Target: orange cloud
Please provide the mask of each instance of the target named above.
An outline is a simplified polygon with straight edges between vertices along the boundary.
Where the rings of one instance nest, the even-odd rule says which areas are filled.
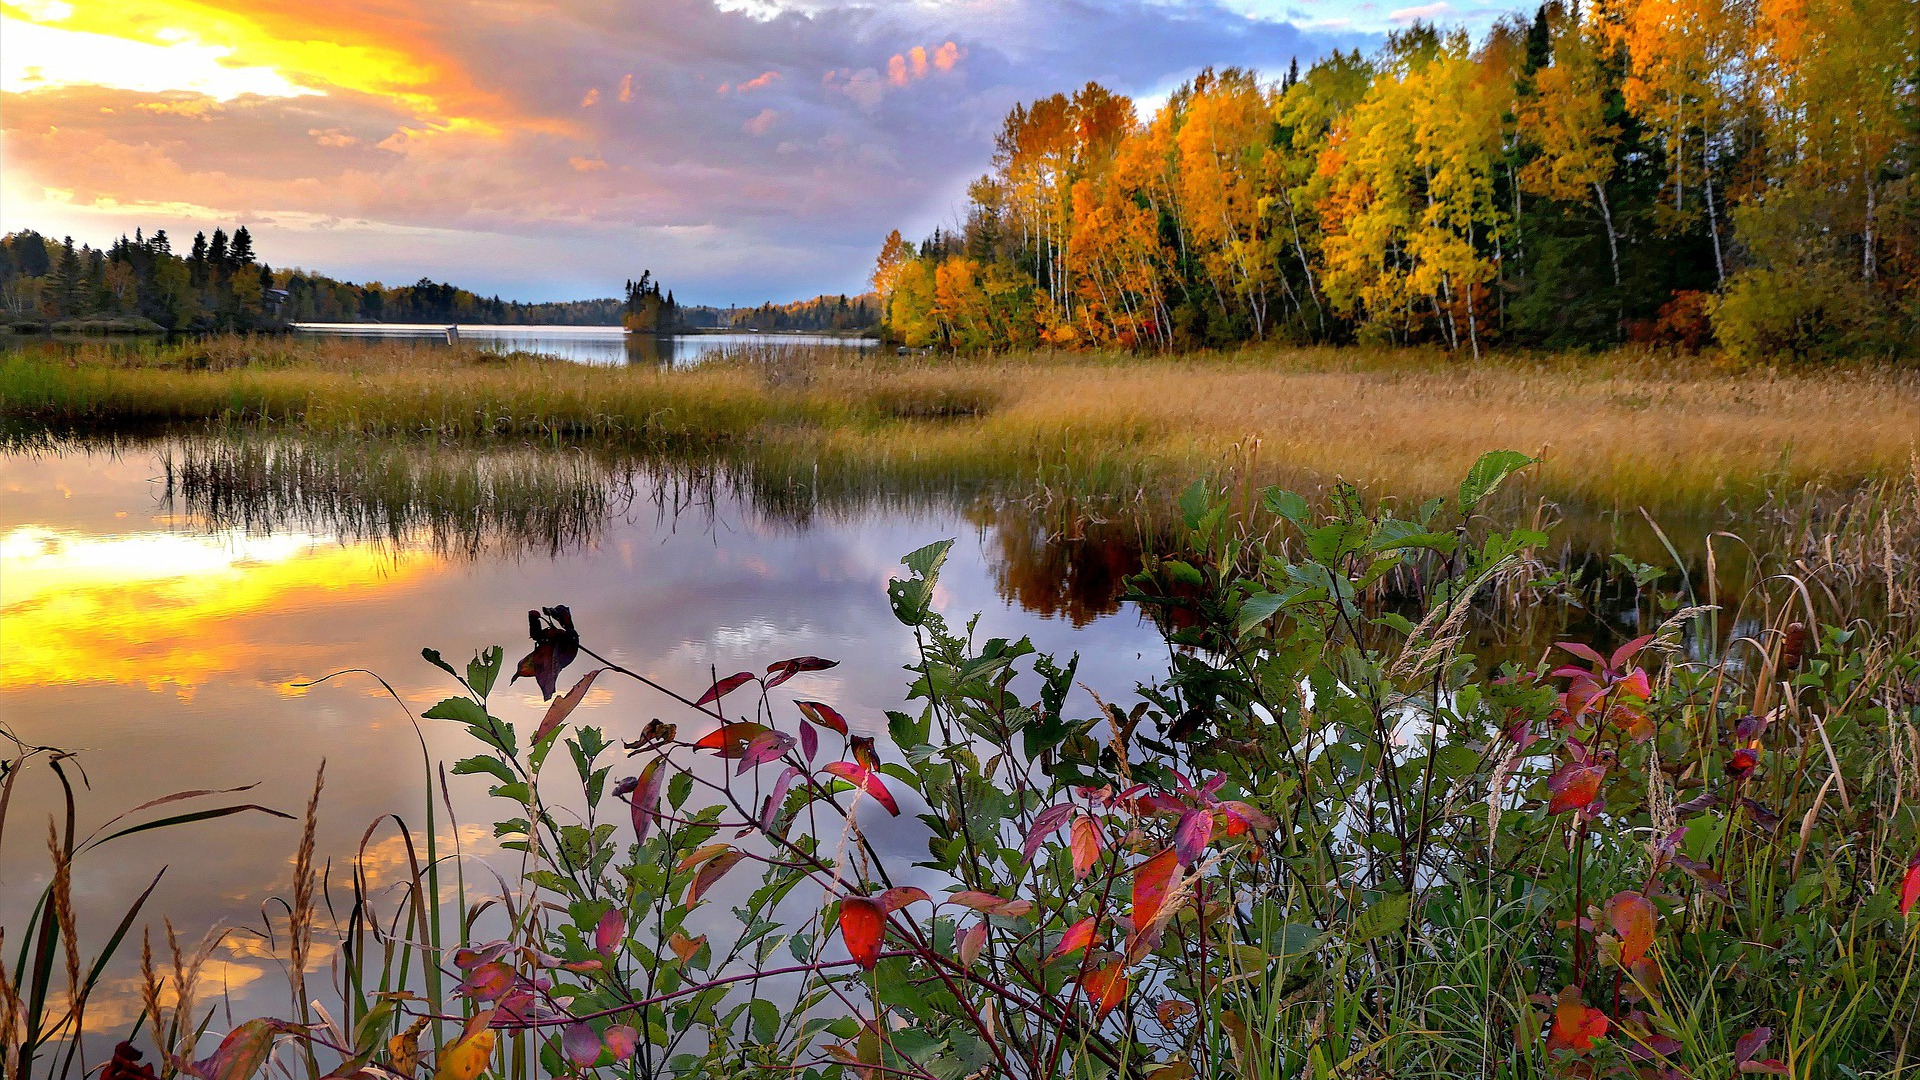
[[[584,173],[605,170],[608,166],[604,159],[575,156],[569,158],[569,165],[574,171]]]
[[[903,87],[912,82],[926,78],[934,69],[944,73],[953,70],[965,56],[965,52],[952,40],[935,47],[931,55],[925,46],[915,46],[903,54],[896,54],[889,59],[887,67],[887,82],[896,87]]]
[[[777,71],[769,70],[751,80],[738,84],[736,90],[742,93],[766,88],[783,77]]]
[[[633,75],[630,73],[623,76],[618,91],[618,101],[624,103],[630,102],[632,98],[633,82]]]
[[[147,91],[184,90],[219,97],[241,93],[298,94],[343,91],[370,95],[397,104],[431,125],[497,133],[515,127],[564,132],[564,123],[531,114],[486,88],[445,45],[445,32],[431,9],[377,0],[348,0],[319,4],[295,0],[117,0],[113,4],[6,4],[8,54],[30,37],[41,87],[103,85]],[[136,57],[154,53],[153,61],[102,63],[102,46]],[[8,90],[25,88],[10,76]]]
[[[590,88],[583,97],[581,103],[581,107],[586,108],[594,106],[599,101],[599,90],[596,88]]]

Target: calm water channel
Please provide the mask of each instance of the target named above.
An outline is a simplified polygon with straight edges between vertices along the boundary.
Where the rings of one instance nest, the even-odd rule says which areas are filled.
[[[662,337],[646,334],[627,334],[622,327],[552,326],[514,326],[419,324],[310,323],[294,325],[298,334],[323,337],[403,339],[414,343],[459,340],[502,352],[525,351],[560,356],[575,362],[597,365],[627,365],[686,366],[743,348],[827,346],[871,347],[874,340],[799,333],[732,333],[690,334]]]

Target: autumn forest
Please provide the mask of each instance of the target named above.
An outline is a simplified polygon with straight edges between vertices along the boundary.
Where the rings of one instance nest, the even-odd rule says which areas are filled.
[[[1557,348],[1641,342],[1695,349],[1712,340],[1740,359],[1812,359],[1911,352],[1920,337],[1920,24],[1906,0],[1611,0],[1582,7],[1554,4],[1499,24],[1481,41],[1421,24],[1395,34],[1375,56],[1337,52],[1274,83],[1242,69],[1202,72],[1150,115],[1096,83],[1017,108],[1004,120],[990,172],[972,185],[964,225],[914,244],[889,236],[873,276],[894,333],[907,343],[969,349],[1085,345],[1176,349],[1248,342],[1430,344],[1476,355],[1494,343]]]

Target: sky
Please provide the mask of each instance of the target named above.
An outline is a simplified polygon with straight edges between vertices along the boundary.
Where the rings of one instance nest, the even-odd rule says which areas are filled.
[[[1098,81],[1150,107],[1204,66],[1245,66],[1277,76],[1295,56],[1303,65],[1333,49],[1374,49],[1385,32],[1421,18],[1480,31],[1508,9],[1458,0],[1183,0],[0,0],[0,231],[29,228],[99,244],[137,226],[178,236],[247,224],[266,260],[355,280],[405,284],[425,276],[529,302],[616,295],[622,281],[650,268],[686,303],[746,304],[860,290],[890,228],[915,238],[960,217],[966,183],[987,170],[994,133],[1013,104]]]

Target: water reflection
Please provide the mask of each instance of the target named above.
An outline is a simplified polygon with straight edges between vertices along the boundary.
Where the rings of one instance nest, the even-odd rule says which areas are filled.
[[[579,363],[604,366],[687,366],[742,351],[772,348],[842,347],[851,348],[872,347],[874,340],[811,334],[773,333],[725,333],[672,335],[630,334],[617,326],[523,326],[414,324],[294,323],[297,334],[316,337],[401,339],[426,344],[459,341],[502,353],[529,352],[555,356]]]
[[[371,821],[392,814],[418,828],[427,778],[408,714],[365,676],[299,688],[326,673],[365,666],[379,672],[415,715],[447,693],[447,680],[418,656],[429,645],[458,660],[483,645],[522,643],[528,608],[566,602],[596,647],[627,666],[694,693],[713,669],[759,668],[784,655],[817,654],[847,661],[807,686],[868,730],[901,701],[913,644],[892,619],[884,589],[902,554],[943,536],[960,538],[936,601],[956,619],[980,611],[982,634],[1032,637],[1045,651],[1086,653],[1081,671],[1091,685],[1131,686],[1158,655],[1151,628],[1124,613],[1078,626],[1002,599],[993,518],[970,519],[939,492],[832,501],[716,468],[569,452],[193,436],[113,443],[37,440],[0,456],[0,716],[25,741],[80,749],[92,790],[81,798],[81,832],[136,804],[177,790],[259,783],[247,798],[298,814],[322,758],[329,763],[318,845],[339,872]],[[106,932],[162,866],[170,866],[146,912],[170,917],[189,941],[214,924],[253,920],[267,897],[286,894],[298,823],[243,814],[121,843],[81,869],[80,922],[84,941]],[[34,824],[62,811],[58,783],[42,768],[16,786],[0,859],[0,925],[22,925],[49,872]],[[236,1016],[285,1011],[284,983],[240,939],[220,960]],[[666,707],[630,686],[593,692],[575,716],[627,739]],[[482,781],[451,778],[452,827],[481,840],[494,812]],[[497,712],[517,723],[534,724],[545,708],[526,681],[496,690]],[[423,737],[434,760],[452,761],[472,751],[457,725],[427,722]],[[102,999],[96,1023],[127,1021]]]

